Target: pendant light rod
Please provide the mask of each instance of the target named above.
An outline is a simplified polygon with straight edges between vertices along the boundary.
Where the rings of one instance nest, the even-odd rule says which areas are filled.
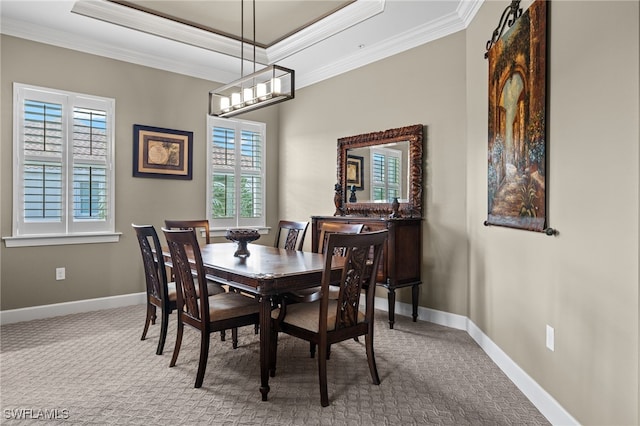
[[[241,0],[241,54],[241,69],[240,78],[244,77],[244,0]]]
[[[257,72],[256,71],[256,21],[255,0],[252,0],[252,15],[253,37],[253,73]],[[246,0],[241,0],[241,77],[244,77],[244,15],[244,1]]]
[[[257,72],[256,71],[256,19],[255,4],[255,0],[253,0],[253,73]]]
[[[241,55],[240,79],[209,92],[209,115],[220,117],[231,117],[249,111],[295,98],[295,71],[284,67],[272,64],[256,72],[256,11],[255,0],[252,0],[253,48],[253,73],[244,76],[244,0],[241,0]]]

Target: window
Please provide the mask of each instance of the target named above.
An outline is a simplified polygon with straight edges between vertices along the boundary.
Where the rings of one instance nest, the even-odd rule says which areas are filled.
[[[380,148],[371,149],[372,159],[371,176],[371,189],[372,193],[371,195],[373,202],[390,202],[395,198],[401,198],[401,178],[402,174],[401,165],[401,152],[397,150]]]
[[[80,235],[114,233],[114,202],[113,133],[114,100],[14,83],[14,195],[13,238],[28,237],[67,237]]]
[[[265,144],[266,125],[262,123],[217,118],[209,116],[207,124],[207,159],[207,215],[214,228],[222,228],[252,226],[265,226]]]

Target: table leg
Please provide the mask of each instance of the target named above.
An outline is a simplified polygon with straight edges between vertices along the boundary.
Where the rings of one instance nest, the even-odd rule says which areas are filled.
[[[267,401],[267,396],[270,389],[268,384],[269,380],[269,364],[271,321],[271,298],[267,296],[262,296],[260,306],[260,360],[261,382],[260,391],[262,395],[262,401]]]
[[[389,288],[388,291],[389,314],[389,328],[393,330],[395,319],[395,289],[393,288]]]
[[[412,310],[413,322],[417,321],[418,314],[418,310],[419,288],[419,284],[417,284],[412,286]]]

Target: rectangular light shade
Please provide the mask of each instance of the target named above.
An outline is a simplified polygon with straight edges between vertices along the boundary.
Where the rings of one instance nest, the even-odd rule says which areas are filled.
[[[209,115],[221,117],[229,117],[294,98],[295,91],[294,70],[275,65],[270,65],[263,69],[219,88],[209,92]]]

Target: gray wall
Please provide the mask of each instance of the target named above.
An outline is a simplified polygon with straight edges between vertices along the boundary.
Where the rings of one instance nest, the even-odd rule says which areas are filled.
[[[298,91],[295,101],[282,105],[280,164],[285,164],[280,173],[280,211],[284,216],[303,217],[315,214],[334,214],[333,190],[336,179],[337,138],[416,124],[425,125],[426,220],[424,226],[423,281],[428,284],[421,287],[420,305],[466,316],[467,308],[467,244],[465,230],[466,141],[465,136],[465,42],[464,31]],[[399,300],[410,302],[411,290],[397,292]]]
[[[549,224],[561,231],[558,237],[482,225],[486,218],[487,64],[483,57],[485,46],[507,2],[485,2],[467,30],[298,91],[295,99],[254,118],[267,120],[270,132],[269,161],[269,208],[271,225],[279,217],[302,220],[312,215],[333,213],[336,141],[340,137],[418,123],[426,125],[426,217],[424,235],[422,306],[466,316],[582,424],[638,424],[638,248],[639,208],[638,2],[552,2],[550,8]],[[16,81],[117,97],[118,229],[126,234],[119,244],[12,249],[0,248],[3,309],[135,292],[143,289],[141,268],[129,223],[147,220],[159,226],[165,216],[204,215],[204,159],[203,133],[208,82],[2,36],[2,135],[0,228],[2,236],[11,234],[11,145],[11,81]],[[193,183],[131,178],[131,125],[137,123],[196,131],[196,157]],[[556,352],[545,349],[545,325],[556,328]],[[54,281],[54,267],[67,264],[67,281]],[[50,61],[57,68],[40,71],[38,65]],[[407,303],[410,294],[401,291],[398,298]]]
[[[505,6],[505,2],[485,2],[467,30],[298,91],[295,102],[282,105],[281,143],[280,210],[283,215],[333,214],[336,138],[417,123],[427,126],[425,167],[427,175],[422,291],[419,305],[467,316],[582,424],[638,424],[638,158],[638,2],[553,2],[550,6],[549,184],[550,225],[560,230],[559,237],[504,228],[482,226],[487,214],[487,63],[482,54]],[[556,329],[555,352],[545,349],[545,331],[547,323]],[[401,300],[409,302],[409,292],[400,293]]]
[[[205,140],[208,93],[215,85],[207,81],[7,36],[1,36],[1,145],[3,154],[0,162],[1,236],[10,236],[12,227],[12,83],[17,82],[108,97],[116,98],[116,167],[116,231],[123,233],[119,243],[13,248],[1,247],[1,310],[141,292],[144,286],[139,249],[130,223],[152,223],[159,231],[165,219],[205,218],[206,152]],[[132,178],[133,124],[140,124],[194,132],[193,181]],[[272,167],[267,172],[267,217],[269,226],[278,223],[278,192],[277,181],[278,151],[278,107],[247,114],[242,118],[267,122],[267,159]],[[55,267],[66,267],[66,281],[55,281]],[[273,235],[264,235],[260,241],[266,244],[272,243]]]
[[[498,2],[486,2],[467,31],[467,207],[469,248],[469,317],[520,366],[583,424],[638,424],[638,259],[639,109],[638,105],[639,19],[638,2],[550,1],[549,47],[549,165],[548,169],[549,225],[560,230],[558,237],[482,225],[487,210],[486,189],[487,64],[482,55],[484,44],[504,5]],[[555,352],[545,348],[545,330],[547,323],[555,328]]]

